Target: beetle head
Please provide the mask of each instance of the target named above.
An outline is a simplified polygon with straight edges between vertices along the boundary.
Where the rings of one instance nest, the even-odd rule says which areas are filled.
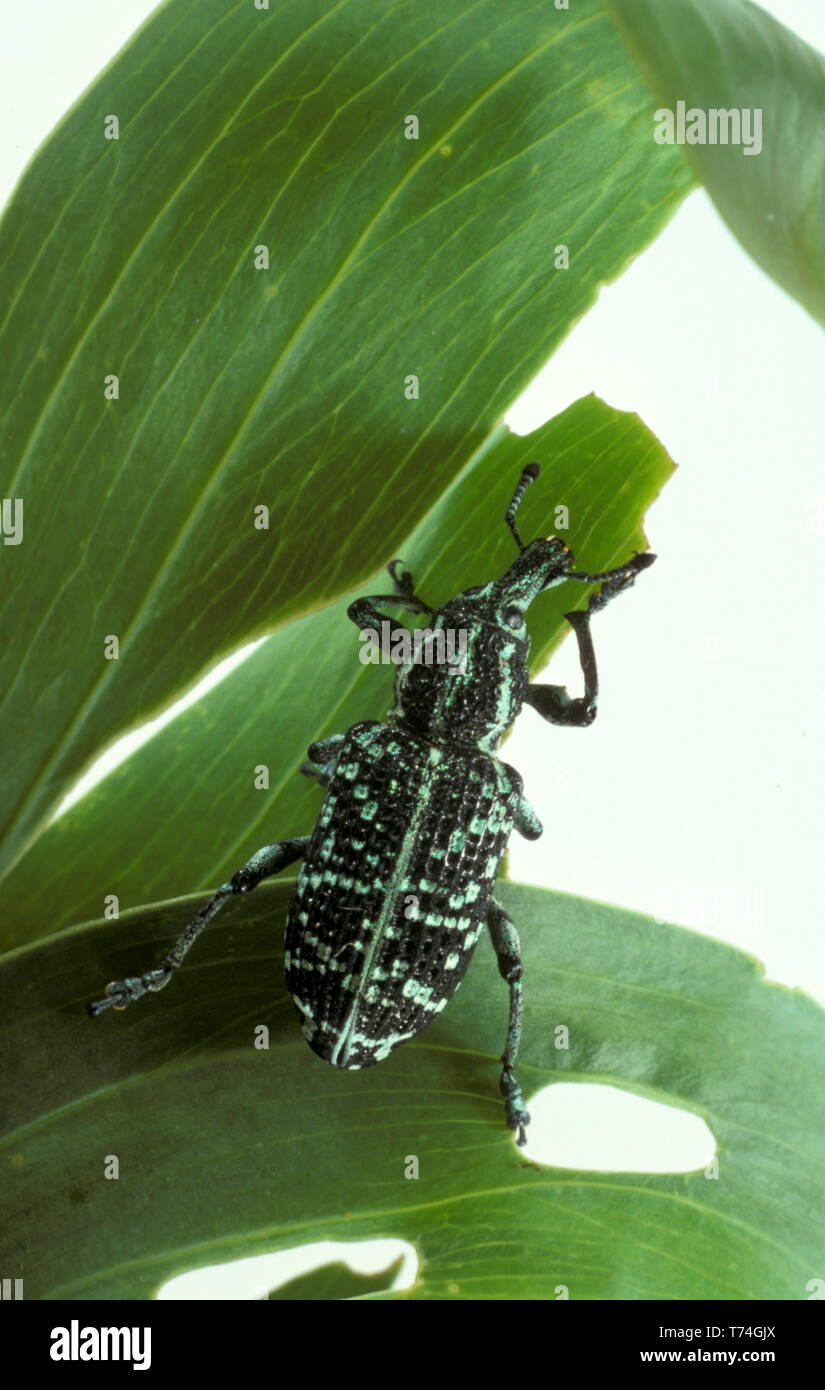
[[[557,536],[536,539],[525,545],[516,526],[516,513],[526,490],[539,474],[539,465],[531,462],[523,471],[505,516],[505,520],[520,550],[520,554],[499,579],[467,590],[455,597],[441,610],[454,624],[460,615],[466,622],[478,622],[495,627],[510,640],[514,637],[529,649],[530,639],[526,628],[525,613],[530,604],[538,594],[569,579],[578,577],[574,571],[574,558],[568,546]]]
[[[460,659],[436,667],[402,666],[397,673],[394,717],[401,717],[436,739],[449,740],[454,746],[475,746],[493,752],[522,708],[529,681],[528,659],[530,644],[525,618],[527,607],[540,592],[575,576],[573,556],[563,541],[554,536],[524,544],[515,525],[515,513],[527,488],[539,472],[537,463],[525,467],[505,517],[521,552],[500,578],[460,593],[435,613],[431,628],[460,636]]]

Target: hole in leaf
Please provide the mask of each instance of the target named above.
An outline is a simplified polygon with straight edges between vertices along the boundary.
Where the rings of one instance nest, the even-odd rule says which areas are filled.
[[[707,1124],[699,1117],[679,1107],[645,1098],[609,1084],[561,1082],[545,1087],[528,1101],[531,1118],[526,1146],[520,1151],[528,1158],[556,1167],[617,1172],[684,1173],[706,1168],[714,1158],[717,1143]]]
[[[333,1300],[350,1298],[379,1290],[409,1288],[415,1281],[419,1259],[413,1245],[400,1240],[383,1239],[361,1242],[339,1242],[325,1241],[199,1268],[174,1277],[161,1286],[157,1294],[158,1300],[261,1300],[268,1299]]]

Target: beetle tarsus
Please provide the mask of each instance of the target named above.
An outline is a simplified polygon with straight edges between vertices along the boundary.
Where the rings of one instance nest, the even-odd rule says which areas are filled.
[[[91,1017],[96,1017],[106,1009],[110,1007],[117,1011],[124,1011],[132,1003],[147,993],[156,993],[166,985],[171,977],[173,966],[164,962],[160,968],[145,973],[139,977],[128,977],[123,981],[112,981],[106,987],[106,998],[87,1004],[87,1011]]]
[[[392,580],[397,593],[411,599],[414,595],[414,581],[412,573],[407,570],[403,570],[399,578],[397,571],[405,563],[400,559],[396,558],[389,563],[386,568]]]
[[[520,1147],[526,1143],[526,1128],[530,1121],[530,1116],[524,1105],[521,1087],[511,1066],[507,1066],[505,1062],[500,1079],[500,1090],[505,1102],[506,1116],[508,1127],[516,1133],[516,1143]]]

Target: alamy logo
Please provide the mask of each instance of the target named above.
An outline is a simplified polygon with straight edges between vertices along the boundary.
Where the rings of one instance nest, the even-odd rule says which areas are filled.
[[[50,1354],[51,1360],[78,1361],[133,1361],[133,1370],[148,1370],[151,1365],[151,1328],[122,1328],[80,1326],[79,1320],[71,1320],[69,1327],[59,1326],[52,1329]]]
[[[723,108],[711,108],[706,111],[700,108],[687,108],[685,101],[677,101],[676,112],[667,108],[658,108],[654,114],[654,138],[658,144],[699,145],[742,145],[744,155],[754,156],[760,154],[762,149],[762,108],[727,109]]]
[[[439,628],[435,629],[423,628],[411,632],[404,627],[394,628],[388,619],[381,622],[381,631],[371,627],[362,629],[358,636],[362,644],[358,659],[363,664],[449,664],[463,669],[467,647],[467,629]]]

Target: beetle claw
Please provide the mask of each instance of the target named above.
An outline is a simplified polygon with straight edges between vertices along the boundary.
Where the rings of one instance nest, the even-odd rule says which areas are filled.
[[[404,562],[399,559],[395,559],[387,564],[387,570],[391,577],[396,590],[400,595],[412,597],[414,590],[414,580],[410,571],[404,570],[400,576],[397,573],[398,568],[402,566]]]

